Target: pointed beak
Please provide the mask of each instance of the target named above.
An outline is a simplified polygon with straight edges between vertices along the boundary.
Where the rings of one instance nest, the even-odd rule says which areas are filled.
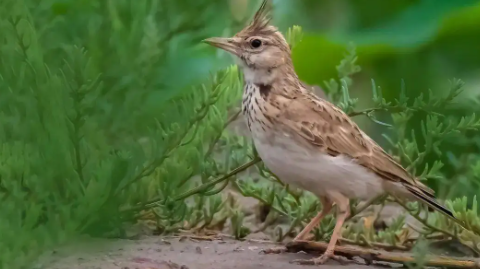
[[[238,44],[234,38],[230,38],[213,37],[201,41],[210,45],[224,50],[238,56],[239,54],[239,48]]]

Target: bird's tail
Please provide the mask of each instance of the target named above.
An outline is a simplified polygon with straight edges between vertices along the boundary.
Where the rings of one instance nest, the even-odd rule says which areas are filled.
[[[436,210],[449,218],[466,230],[469,230],[466,226],[464,222],[456,218],[451,211],[444,206],[439,203],[435,198],[432,193],[426,191],[422,191],[422,190],[413,186],[407,185],[406,184],[406,189],[418,199],[425,203],[427,206],[435,210]]]

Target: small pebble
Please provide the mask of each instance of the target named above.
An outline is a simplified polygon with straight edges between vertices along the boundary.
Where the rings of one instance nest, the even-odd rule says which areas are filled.
[[[198,245],[196,248],[196,253],[198,254],[202,254],[202,251],[200,247]]]

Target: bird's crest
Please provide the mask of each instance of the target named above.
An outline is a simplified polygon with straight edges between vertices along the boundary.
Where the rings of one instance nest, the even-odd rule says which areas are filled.
[[[244,29],[240,32],[248,33],[251,35],[266,35],[276,32],[277,28],[271,25],[270,26],[272,5],[270,0],[263,0],[261,5],[255,14],[253,19],[251,23]]]

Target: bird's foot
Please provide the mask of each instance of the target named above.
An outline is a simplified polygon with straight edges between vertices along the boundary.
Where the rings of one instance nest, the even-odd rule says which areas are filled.
[[[320,265],[324,264],[329,260],[331,259],[336,261],[343,265],[353,262],[350,260],[344,257],[335,255],[333,253],[331,254],[323,254],[322,256],[312,259],[299,259],[291,261],[291,263],[293,263],[303,265]]]

